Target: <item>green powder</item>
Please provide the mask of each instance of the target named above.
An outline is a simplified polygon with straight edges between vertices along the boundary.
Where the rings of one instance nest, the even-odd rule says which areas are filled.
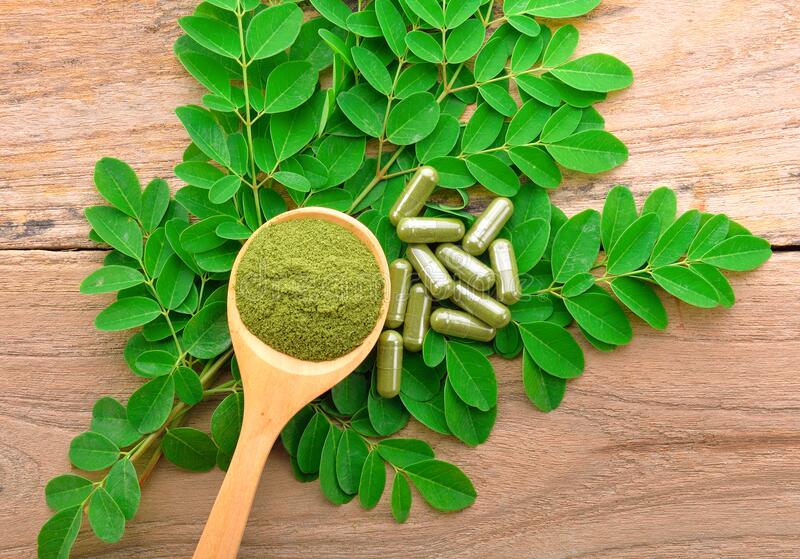
[[[318,219],[304,218],[278,223],[265,228],[251,241],[238,267],[235,285],[236,303],[242,320],[250,331],[274,349],[302,360],[319,361],[337,358],[355,349],[373,329],[378,318],[383,298],[384,282],[376,261],[370,250],[350,232],[336,224]]]

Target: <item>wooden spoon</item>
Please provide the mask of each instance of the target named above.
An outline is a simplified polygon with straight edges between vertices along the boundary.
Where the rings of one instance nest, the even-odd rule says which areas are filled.
[[[284,426],[305,405],[331,388],[350,373],[365,359],[376,343],[381,332],[387,312],[389,296],[389,272],[386,258],[378,241],[368,228],[353,218],[340,212],[323,208],[303,208],[280,214],[261,227],[268,227],[276,223],[302,218],[321,219],[335,223],[351,232],[373,253],[384,280],[383,303],[374,328],[359,347],[337,359],[322,362],[302,361],[271,348],[250,332],[242,322],[235,301],[235,284],[238,265],[252,238],[245,243],[234,264],[228,290],[227,309],[230,332],[240,371],[245,398],[243,422],[235,452],[195,552],[194,559],[226,559],[236,557],[258,485],[269,452]]]

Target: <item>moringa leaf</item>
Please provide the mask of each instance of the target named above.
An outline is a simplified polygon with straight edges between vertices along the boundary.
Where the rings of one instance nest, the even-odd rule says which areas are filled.
[[[772,254],[769,242],[764,239],[750,235],[737,235],[726,239],[712,248],[699,258],[703,262],[726,270],[739,271],[750,271],[762,265]]]
[[[299,34],[303,21],[303,11],[291,2],[269,7],[261,11],[252,18],[246,32],[246,47],[251,60],[256,60],[271,57],[288,48],[294,43]]]
[[[80,292],[84,294],[95,294],[113,292],[118,291],[144,283],[146,278],[138,271],[127,266],[115,265],[104,266],[95,271],[82,281],[80,285]]]
[[[554,239],[552,249],[551,264],[554,280],[563,283],[575,274],[588,271],[594,263],[598,255],[600,243],[600,214],[594,210],[586,210],[571,218],[558,231]]]
[[[114,543],[120,540],[124,532],[125,522],[125,518],[119,507],[103,486],[97,488],[93,494],[89,504],[87,516],[92,530],[98,538],[107,543]]]
[[[558,163],[568,169],[588,173],[601,173],[612,169],[624,163],[628,157],[628,149],[620,140],[610,133],[603,130],[585,130],[568,137],[558,142],[545,145],[548,151]]]
[[[549,72],[568,85],[581,91],[608,92],[628,88],[633,82],[633,74],[631,69],[620,60],[610,55],[600,53],[587,55],[560,65]]]
[[[161,447],[166,458],[177,466],[191,471],[202,472],[211,470],[216,464],[217,448],[208,434],[193,428],[185,427],[167,428],[164,438],[161,442]]]
[[[427,503],[438,511],[447,512],[461,510],[473,504],[477,494],[469,478],[457,467],[449,463],[438,460],[428,460],[411,465],[405,469],[405,473]]]
[[[137,218],[142,208],[142,192],[139,180],[132,168],[126,163],[117,159],[105,157],[99,160],[95,165],[94,176],[95,185],[100,195],[116,208],[131,217]]]
[[[409,484],[405,476],[398,471],[395,475],[392,487],[391,502],[391,507],[392,515],[396,522],[403,523],[407,520],[410,510],[412,502],[412,496]]]
[[[128,329],[143,325],[153,320],[161,314],[161,306],[151,298],[147,297],[134,296],[118,300],[101,311],[95,318],[95,326],[98,330],[107,331],[115,331]]]
[[[526,350],[523,354],[522,368],[523,376],[523,383],[526,394],[529,399],[540,411],[548,412],[552,411],[558,407],[563,399],[566,388],[566,380],[549,374],[543,371],[535,362]]]
[[[50,480],[45,487],[45,494],[47,505],[53,510],[58,511],[69,508],[82,505],[92,492],[94,488],[92,481],[81,476],[70,474],[64,474],[56,477]]]
[[[653,289],[646,283],[639,279],[628,277],[614,278],[610,284],[612,290],[619,300],[629,309],[652,327],[659,330],[666,329],[668,321],[667,313],[660,299]]]
[[[660,225],[657,215],[651,213],[642,215],[627,227],[609,252],[607,267],[608,273],[616,275],[629,273],[641,267],[648,259],[658,238]]]
[[[433,132],[438,122],[440,111],[439,106],[432,95],[427,92],[420,92],[411,95],[394,106],[389,114],[386,125],[387,139],[397,145],[406,145],[415,143],[423,139]]]
[[[119,457],[120,451],[117,445],[109,439],[101,434],[89,431],[77,435],[71,442],[69,452],[69,458],[71,463],[78,468],[87,471],[96,471],[104,469],[112,465]]]
[[[374,508],[378,503],[384,491],[386,482],[386,470],[383,460],[377,450],[372,450],[366,458],[361,474],[358,490],[359,500],[362,507],[367,510]]]
[[[452,342],[447,344],[446,357],[446,362],[448,374],[448,381],[460,399],[467,404],[485,412],[496,406],[497,400],[497,380],[492,366],[488,359],[478,351],[468,344]]]
[[[582,374],[584,367],[584,358],[582,350],[570,333],[560,326],[552,322],[540,322],[520,324],[520,331],[526,350],[531,356],[535,363],[547,372],[561,378],[575,378]]]

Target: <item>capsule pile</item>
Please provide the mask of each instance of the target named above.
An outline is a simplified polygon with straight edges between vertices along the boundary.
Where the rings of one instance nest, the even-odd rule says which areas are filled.
[[[391,294],[385,330],[379,339],[377,350],[377,391],[382,397],[391,398],[400,393],[403,351],[418,352],[422,350],[424,338],[429,328],[443,335],[484,342],[492,341],[497,330],[506,326],[511,320],[510,306],[520,300],[521,288],[514,250],[510,241],[496,238],[513,213],[513,203],[507,198],[495,198],[467,231],[461,220],[455,218],[418,216],[438,183],[438,173],[434,168],[423,165],[406,185],[389,213],[389,219],[396,228],[399,239],[407,244],[405,258],[399,258],[390,263]],[[434,309],[435,301],[441,305]]]

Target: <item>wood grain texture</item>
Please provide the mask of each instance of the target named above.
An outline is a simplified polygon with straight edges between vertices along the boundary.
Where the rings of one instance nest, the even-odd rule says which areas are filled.
[[[609,355],[587,350],[587,374],[570,384],[563,407],[547,416],[533,409],[523,392],[518,361],[495,360],[501,393],[497,426],[488,442],[474,450],[413,424],[407,432],[431,440],[437,454],[461,466],[473,480],[480,494],[474,507],[454,515],[435,514],[416,496],[409,523],[399,526],[390,519],[387,495],[373,512],[362,511],[355,502],[338,509],[325,502],[316,483],[301,484],[292,479],[286,453],[276,448],[267,466],[244,539],[240,557],[405,558],[409,557],[666,558],[766,557],[795,558],[800,554],[800,456],[800,381],[795,370],[800,358],[800,284],[793,275],[800,264],[800,253],[779,253],[759,271],[732,277],[739,301],[733,309],[704,311],[667,299],[671,325],[665,334],[636,323],[634,343]],[[66,456],[70,438],[88,427],[92,402],[106,393],[124,400],[141,382],[128,372],[120,354],[126,335],[94,332],[93,317],[111,297],[78,295],[77,283],[101,262],[102,252],[4,251],[0,267],[0,310],[0,475],[3,503],[0,509],[0,558],[31,558],[36,531],[48,515],[42,492],[47,479],[70,469]],[[74,557],[170,558],[191,556],[223,476],[222,472],[193,475],[162,462],[144,489],[142,507],[120,543],[107,547],[85,530],[75,548]],[[207,407],[190,421],[206,428]]]
[[[570,175],[553,199],[569,212],[599,205],[613,183],[628,183],[642,196],[663,183],[678,189],[681,203],[714,212],[725,212],[778,245],[800,244],[800,217],[793,207],[800,199],[800,55],[800,5],[797,1],[695,0],[607,0],[589,17],[576,22],[582,33],[581,51],[609,52],[629,63],[636,73],[636,85],[599,106],[610,128],[630,146],[631,162],[604,176]],[[0,0],[0,74],[6,77],[0,88],[0,248],[89,248],[82,208],[99,201],[90,181],[94,162],[105,154],[127,160],[145,180],[161,175],[179,187],[171,172],[188,140],[173,111],[179,105],[199,102],[200,91],[173,56],[170,48],[179,31],[175,19],[192,11],[196,0],[106,2],[97,0],[54,0],[34,6],[18,0]]]

